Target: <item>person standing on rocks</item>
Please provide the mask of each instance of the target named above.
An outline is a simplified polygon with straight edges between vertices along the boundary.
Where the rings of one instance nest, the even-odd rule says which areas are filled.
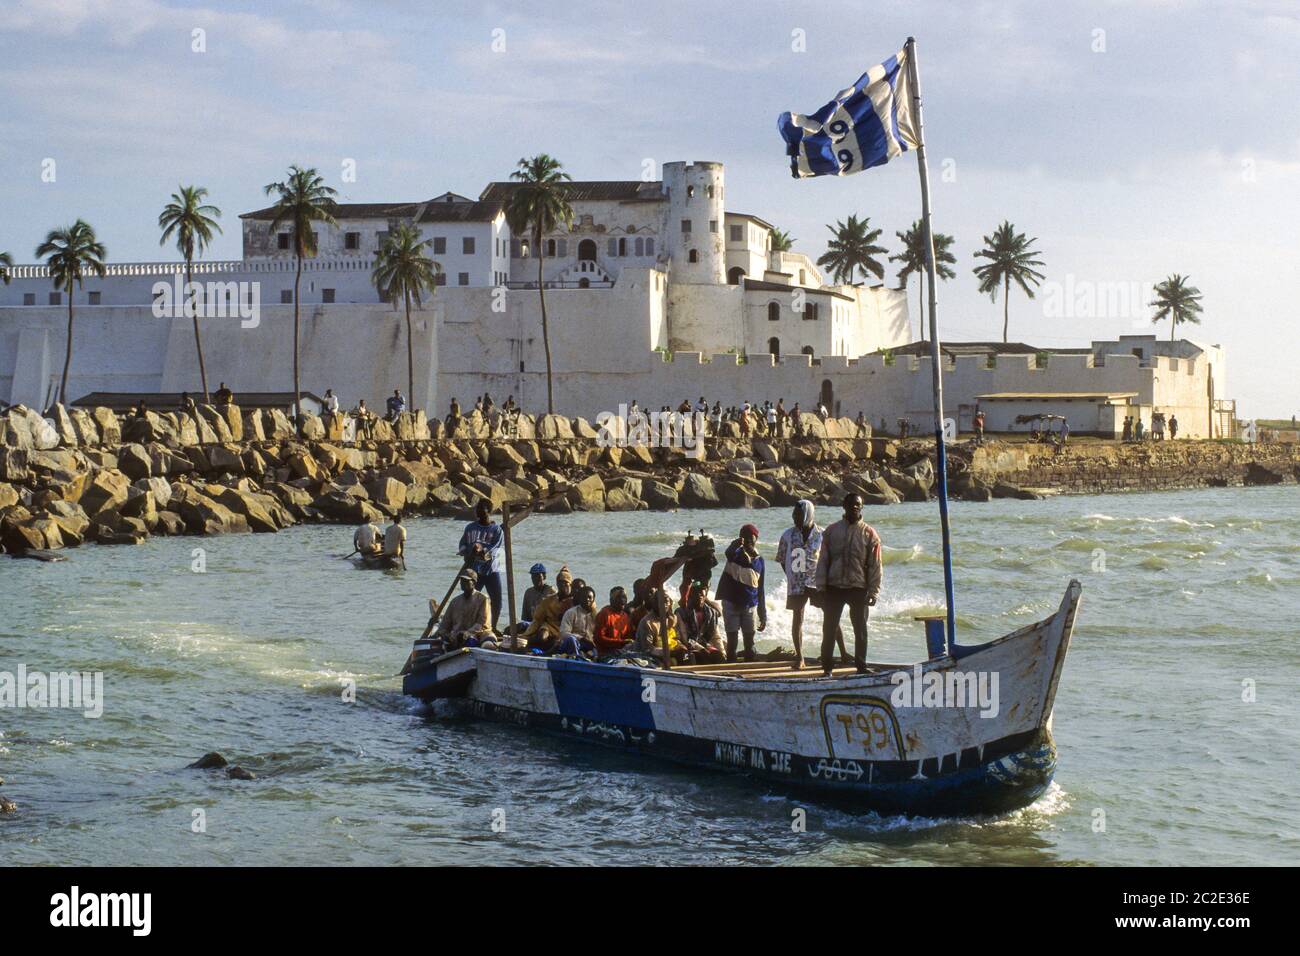
[[[485,588],[491,603],[491,626],[496,629],[499,619],[504,588],[504,532],[501,526],[491,520],[491,506],[486,499],[478,501],[475,511],[477,520],[466,525],[458,547],[458,552],[476,573],[476,589],[481,591]]]
[[[850,494],[844,498],[842,519],[825,529],[815,575],[817,598],[823,611],[822,667],[824,676],[830,676],[834,666],[834,654],[841,616],[847,606],[854,635],[854,665],[857,673],[866,673],[865,659],[868,637],[868,608],[876,604],[882,580],[881,543],[878,533],[862,519],[863,502],[858,494]]]
[[[985,417],[983,410],[977,410],[974,416],[973,422],[977,445],[982,445],[984,438]]]
[[[740,530],[740,535],[726,550],[727,562],[717,590],[717,596],[722,603],[724,623],[727,637],[727,658],[729,662],[735,662],[738,637],[743,634],[745,660],[755,660],[754,640],[756,631],[765,631],[767,624],[765,598],[765,561],[757,553],[758,529],[752,524],[746,524]],[[758,622],[755,628],[755,615]]]

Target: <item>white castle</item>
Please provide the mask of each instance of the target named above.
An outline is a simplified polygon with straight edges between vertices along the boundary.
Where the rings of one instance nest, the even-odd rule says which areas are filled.
[[[374,254],[398,223],[415,224],[441,268],[436,292],[415,315],[416,386],[412,404],[435,413],[489,391],[499,403],[511,395],[528,410],[545,410],[546,386],[537,272],[540,252],[552,351],[556,410],[590,418],[636,399],[646,409],[704,398],[727,405],[784,398],[787,407],[824,402],[833,413],[894,425],[899,417],[929,427],[929,362],[911,343],[906,293],[899,289],[833,283],[804,253],[772,249],[773,225],[757,216],[727,210],[724,167],[718,162],[665,163],[661,181],[585,181],[568,184],[573,224],[543,237],[540,251],[510,230],[504,213],[514,182],[491,182],[476,200],[450,192],[419,202],[339,204],[336,226],[317,226],[318,255],[303,263],[301,352],[303,389],[320,394],[330,387],[349,405],[364,397],[372,406],[407,383],[403,313],[381,299],[371,280]],[[1049,356],[1027,346],[948,349],[950,414],[965,428],[976,405],[985,408],[989,430],[1011,429],[1016,414],[1041,411],[1067,414],[1075,432],[1117,433],[1126,415],[1177,414],[1186,436],[1225,434],[1224,360],[1217,347],[1130,336]],[[157,300],[183,276],[184,263],[113,263],[106,278],[89,277],[78,296],[69,400],[94,392],[195,392],[199,382],[191,319],[179,314],[158,318]],[[194,280],[206,286],[202,333],[210,386],[224,380],[238,393],[291,390],[293,256],[288,226],[272,229],[270,208],[242,215],[243,258],[195,263]],[[0,293],[0,399],[44,409],[54,398],[64,354],[66,304],[41,265],[17,265]]]

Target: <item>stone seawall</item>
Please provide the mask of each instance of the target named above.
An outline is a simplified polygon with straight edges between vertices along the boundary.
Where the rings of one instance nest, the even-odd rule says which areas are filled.
[[[298,523],[386,521],[401,513],[470,519],[479,500],[498,511],[504,503],[537,502],[547,512],[789,507],[801,497],[834,507],[851,491],[873,505],[929,500],[933,492],[932,442],[859,437],[848,420],[807,421],[807,434],[798,438],[741,437],[734,423],[699,443],[695,454],[680,446],[608,446],[585,419],[522,418],[507,439],[475,412],[449,434],[442,423],[428,424],[420,413],[374,424],[373,438],[344,442],[337,419],[329,425],[309,415],[300,440],[283,413],[205,406],[190,412],[119,416],[105,408],[88,411],[55,408],[48,419],[18,405],[0,414],[0,548],[11,554],[36,555],[88,542],[135,545],[154,535],[274,532]],[[1085,443],[1058,452],[1048,447],[993,442],[979,448],[963,442],[951,448],[949,474],[952,496],[976,502],[998,497],[1035,498],[1044,487],[1079,493],[1294,481],[1300,464],[1298,446],[1187,442],[1137,446]]]

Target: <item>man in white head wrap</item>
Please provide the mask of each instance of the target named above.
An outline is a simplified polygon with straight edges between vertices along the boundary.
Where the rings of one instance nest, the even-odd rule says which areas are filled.
[[[802,645],[802,628],[805,609],[809,601],[809,590],[813,587],[822,540],[822,531],[815,523],[815,509],[812,500],[802,499],[795,504],[792,516],[794,524],[781,535],[776,558],[784,570],[787,582],[787,609],[793,611],[791,628],[796,658],[793,668],[800,669],[804,664]],[[841,635],[840,650],[844,653]]]

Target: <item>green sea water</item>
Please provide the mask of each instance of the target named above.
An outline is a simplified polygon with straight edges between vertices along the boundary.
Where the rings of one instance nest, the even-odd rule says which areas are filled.
[[[136,548],[81,548],[57,565],[0,558],[0,672],[100,671],[104,681],[103,715],[96,720],[67,709],[0,709],[0,794],[19,804],[17,813],[0,817],[0,865],[31,864],[964,864],[1300,864],[1300,706],[1300,488],[1279,487],[953,505],[959,631],[964,644],[992,639],[1051,613],[1072,576],[1083,582],[1083,604],[1056,704],[1054,728],[1060,752],[1056,783],[1035,805],[1001,817],[942,820],[846,812],[742,777],[657,763],[528,730],[470,720],[404,699],[395,674],[455,568],[459,522],[412,519],[406,573],[367,572],[330,556],[350,550],[350,529],[315,525],[273,535],[156,539]],[[769,559],[790,516],[776,510],[533,516],[518,528],[519,594],[530,563],[567,564],[603,596],[614,583],[627,585],[678,544],[684,531],[704,527],[725,543],[745,521],[756,521]],[[913,614],[941,609],[942,579],[935,507],[905,505],[867,510],[885,543],[885,586],[871,623],[870,658],[906,662],[924,657],[924,638]],[[772,567],[768,599],[771,626],[759,649],[789,642],[781,573]],[[254,772],[253,782],[183,768],[212,749]],[[807,810],[806,832],[791,827],[795,808]]]

